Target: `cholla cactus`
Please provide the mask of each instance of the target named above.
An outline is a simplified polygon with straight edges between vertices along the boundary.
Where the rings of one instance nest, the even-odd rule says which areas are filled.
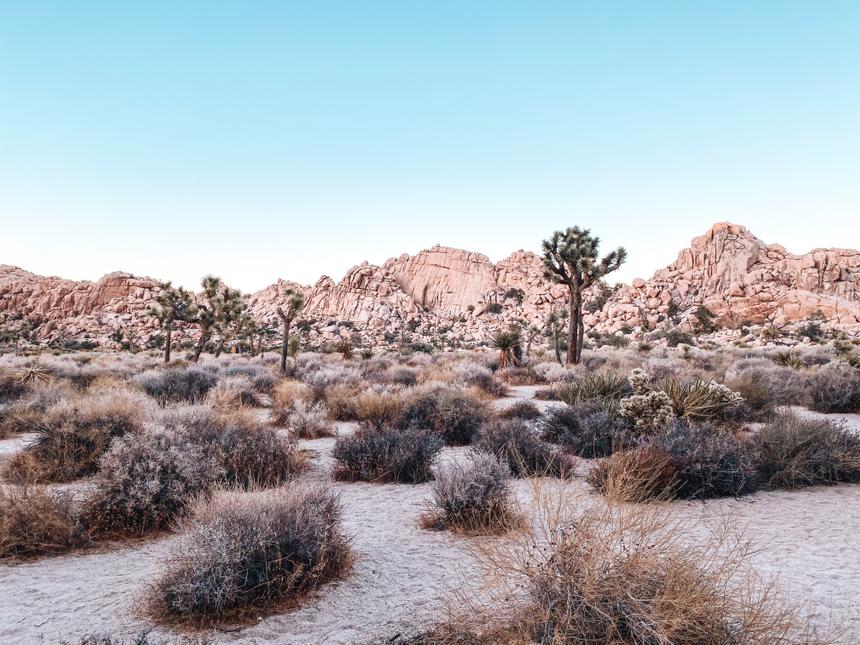
[[[652,390],[649,384],[650,380],[650,377],[647,372],[640,368],[636,368],[632,370],[628,379],[633,389],[635,395],[643,395],[648,393]]]
[[[619,411],[621,415],[633,421],[635,428],[642,434],[655,432],[667,426],[675,418],[671,398],[664,391],[655,391],[651,388],[649,374],[640,368],[634,368],[628,379],[635,393],[631,396],[621,399]]]
[[[732,390],[729,387],[714,380],[702,384],[711,394],[716,399],[718,399],[721,404],[727,407],[735,407],[740,405],[744,400],[740,393]]]
[[[647,391],[647,393],[635,394],[620,401],[620,414],[633,421],[636,430],[643,434],[653,433],[666,427],[675,417],[671,400],[665,392],[659,391]]]

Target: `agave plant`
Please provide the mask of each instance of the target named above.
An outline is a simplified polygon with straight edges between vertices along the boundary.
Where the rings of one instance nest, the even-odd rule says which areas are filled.
[[[521,336],[518,330],[499,331],[492,337],[491,342],[492,347],[499,350],[499,369],[504,369],[508,367],[515,367],[520,365],[519,355],[521,346]]]

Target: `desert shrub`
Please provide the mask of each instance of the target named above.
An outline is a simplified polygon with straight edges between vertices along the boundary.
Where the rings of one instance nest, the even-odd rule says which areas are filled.
[[[181,440],[200,447],[209,459],[218,466],[224,481],[228,485],[268,487],[279,485],[289,480],[306,468],[307,460],[288,436],[261,421],[253,412],[239,409],[231,412],[214,410],[204,406],[187,406],[163,412],[160,419],[165,427],[175,433]]]
[[[265,609],[295,598],[347,573],[352,561],[349,543],[342,526],[342,508],[338,497],[326,487],[319,485],[296,485],[276,490],[251,493],[223,492],[208,500],[201,500],[195,504],[192,513],[180,522],[181,537],[164,564],[165,572],[154,586],[152,606],[156,613],[164,617],[214,622],[253,610]]]
[[[311,363],[303,367],[299,366],[298,374],[300,379],[315,389],[327,389],[335,385],[360,385],[363,379],[360,371],[356,368],[334,363],[330,364],[324,363]]]
[[[497,373],[497,377],[501,379],[504,383],[511,385],[529,385],[534,383],[539,380],[533,369],[524,366],[512,367],[501,368]],[[496,396],[504,396],[504,391],[503,391]]]
[[[533,420],[541,417],[542,414],[536,405],[529,401],[522,400],[504,408],[497,413],[497,417],[507,419],[516,419]]]
[[[687,645],[741,643],[754,645],[811,642],[808,629],[791,607],[784,604],[771,585],[746,572],[745,560],[749,551],[743,541],[733,541],[732,531],[717,532],[709,539],[700,542],[685,540],[686,526],[659,506],[626,506],[563,512],[543,519],[535,533],[500,542],[480,554],[491,579],[511,581],[498,586],[488,608],[461,622],[467,634],[487,627],[489,636],[477,641],[450,639],[445,643],[606,643]],[[563,509],[583,507],[574,498],[563,502]]]
[[[383,389],[371,389],[363,392],[356,399],[356,415],[359,420],[378,425],[388,425],[393,423],[403,411],[403,400],[400,392]]]
[[[224,369],[223,373],[225,377],[243,376],[248,377],[257,393],[270,393],[275,384],[279,382],[279,378],[272,370],[262,366],[256,365],[234,365]]]
[[[442,386],[420,387],[406,397],[402,411],[395,422],[395,426],[402,428],[414,426],[424,429],[431,429],[441,435],[448,445],[468,445],[476,435],[484,419],[488,416],[485,408],[480,402],[458,389]]]
[[[173,367],[168,369],[147,371],[137,376],[134,380],[143,390],[147,394],[163,405],[170,403],[199,403],[217,383],[217,376],[209,371],[199,367]]]
[[[244,375],[235,375],[220,379],[215,386],[208,391],[206,398],[214,407],[229,409],[237,407],[257,407],[260,402],[258,390],[251,379]]]
[[[722,432],[709,425],[694,425],[683,422],[676,422],[663,434],[653,440],[651,445],[668,453],[672,457],[674,466],[677,471],[675,496],[686,499],[699,499],[743,495],[754,491],[759,483],[754,454],[749,445],[727,432]]]
[[[272,422],[278,425],[286,425],[293,410],[294,403],[299,400],[308,401],[312,396],[312,392],[310,387],[300,381],[288,380],[285,379],[277,383],[272,392],[272,403],[271,408],[272,418]]]
[[[538,423],[538,427],[544,440],[560,444],[569,451],[578,456],[587,458],[607,456],[616,450],[629,446],[633,439],[627,423],[601,406],[592,402],[569,406],[552,406]]]
[[[437,468],[432,486],[433,498],[431,509],[421,517],[425,528],[447,529],[468,534],[484,534],[503,533],[517,525],[521,519],[515,509],[509,482],[511,477],[509,467],[492,454],[483,452],[470,452],[468,465],[451,465],[441,468]]]
[[[99,459],[108,450],[112,441],[127,434],[140,432],[147,414],[147,400],[142,395],[120,390],[110,390],[96,394],[83,396],[51,406],[30,429],[38,433],[37,438],[9,462],[6,472],[9,477],[19,481],[24,479],[23,472],[28,470],[35,481],[50,482],[62,482],[93,474],[98,468]]]
[[[96,480],[96,490],[84,505],[83,515],[86,525],[96,534],[140,534],[168,527],[194,497],[208,490],[211,485],[223,476],[223,471],[201,446],[186,441],[165,428],[153,425],[142,432],[116,440],[102,458]]]
[[[28,384],[20,375],[10,370],[0,370],[0,405],[14,401],[26,394],[28,390]]]
[[[656,384],[657,391],[665,392],[671,401],[672,408],[675,416],[697,422],[725,419],[738,412],[743,402],[742,395],[713,380],[709,381],[698,380],[691,383],[682,383],[674,378]]]
[[[577,377],[572,380],[557,384],[554,389],[558,399],[563,401],[569,405],[575,405],[582,402],[592,400],[618,400],[632,393],[631,386],[626,377],[610,372],[604,372]]]
[[[758,466],[762,476],[769,486],[775,488],[794,488],[806,486],[860,481],[860,437],[843,426],[827,420],[805,419],[793,414],[779,414],[755,436],[755,444],[757,451]]]
[[[403,367],[398,367],[389,371],[388,380],[392,383],[406,387],[410,387],[417,384],[417,373],[414,369]]]
[[[499,397],[503,396],[507,390],[506,385],[494,377],[492,372],[486,367],[477,363],[464,363],[456,367],[456,373],[463,382],[467,385],[475,387],[492,396]]]
[[[326,417],[323,407],[318,403],[312,403],[302,400],[297,400],[293,405],[287,426],[297,438],[312,439],[334,435],[334,426]]]
[[[848,413],[860,411],[860,370],[846,366],[834,365],[827,365],[814,370],[809,382],[810,408],[818,412],[831,413]]]
[[[557,363],[544,362],[534,365],[533,370],[538,379],[546,383],[554,383],[572,380],[576,377],[576,373],[573,369],[569,369]]]
[[[70,495],[60,493],[52,494],[41,488],[28,486],[0,487],[0,558],[32,556],[64,551],[84,544],[86,540],[73,508],[73,503]]]
[[[436,455],[442,449],[443,441],[441,435],[433,430],[415,427],[399,428],[365,424],[350,436],[338,437],[332,453],[337,463],[334,472],[335,478],[345,480],[358,480],[376,482],[420,483],[432,479],[432,465]]]
[[[766,419],[772,415],[778,403],[768,381],[756,370],[745,370],[729,381],[727,385],[742,397],[742,401],[736,411],[739,418],[758,421]]]
[[[617,452],[602,460],[588,472],[586,479],[593,488],[614,502],[639,502],[660,499],[672,499],[678,486],[677,481],[678,470],[673,458],[667,451],[653,446],[644,446],[633,450]]]
[[[345,421],[357,420],[358,416],[358,412],[357,399],[362,390],[359,386],[353,384],[341,383],[327,387],[324,391],[325,406],[329,416],[332,420]]]
[[[540,439],[528,423],[520,419],[488,421],[483,425],[478,439],[475,444],[476,450],[493,454],[507,464],[513,474],[518,477],[539,476],[567,476],[571,474],[575,466],[573,459]]]

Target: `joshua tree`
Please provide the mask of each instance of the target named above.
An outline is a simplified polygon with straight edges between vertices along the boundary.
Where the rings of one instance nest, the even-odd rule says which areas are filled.
[[[164,362],[168,363],[171,359],[172,335],[177,322],[193,322],[197,314],[197,308],[192,298],[192,294],[186,291],[182,287],[175,289],[170,282],[160,283],[160,291],[155,298],[157,304],[149,308],[149,314],[157,319],[164,336]]]
[[[608,274],[618,269],[626,259],[626,250],[621,246],[599,260],[599,238],[591,235],[589,230],[572,227],[563,231],[555,231],[549,240],[544,240],[542,245],[545,276],[553,281],[568,287],[570,316],[568,326],[567,365],[576,364],[580,361],[584,334],[584,326],[582,316],[582,306],[583,292]]]
[[[244,304],[239,291],[222,284],[220,278],[212,275],[207,275],[202,279],[203,296],[206,302],[199,305],[195,321],[200,327],[200,336],[196,345],[193,359],[195,363],[199,360],[200,354],[215,332],[220,333],[219,351],[223,346],[225,337],[229,334],[233,324],[239,319],[244,308]]]
[[[521,336],[518,330],[512,329],[510,330],[497,332],[491,339],[491,346],[499,350],[499,369],[504,369],[511,366],[517,366],[521,363],[518,358],[521,346]]]
[[[287,358],[290,347],[290,340],[289,336],[290,328],[292,322],[304,306],[304,295],[299,291],[289,288],[283,292],[283,297],[286,303],[286,309],[280,306],[277,309],[277,315],[281,319],[283,326],[283,338],[280,363],[280,371],[282,375],[286,375],[287,371],[286,366]]]

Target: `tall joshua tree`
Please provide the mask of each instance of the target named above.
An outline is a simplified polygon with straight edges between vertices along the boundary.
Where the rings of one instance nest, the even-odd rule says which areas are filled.
[[[304,295],[299,291],[289,288],[282,293],[285,304],[283,307],[279,305],[277,309],[277,315],[281,319],[283,326],[283,337],[280,364],[280,371],[283,376],[287,373],[286,364],[290,346],[290,338],[289,340],[290,327],[292,322],[304,306]]]
[[[197,313],[196,307],[191,294],[181,287],[178,289],[174,288],[170,282],[160,283],[160,291],[155,298],[156,302],[149,310],[149,314],[157,319],[164,336],[164,362],[168,363],[171,359],[172,335],[177,322],[190,322],[194,320]]]
[[[627,253],[622,246],[599,259],[599,238],[591,235],[590,230],[573,227],[562,231],[557,231],[542,244],[545,275],[548,279],[568,287],[569,299],[569,308],[567,364],[576,364],[580,362],[584,332],[584,326],[582,316],[582,306],[583,292],[606,275],[618,269],[625,262]]]
[[[241,314],[244,308],[240,292],[222,284],[220,278],[212,275],[208,275],[203,278],[202,283],[204,302],[198,306],[197,315],[195,321],[200,327],[200,336],[194,352],[193,361],[197,362],[206,344],[212,339],[213,333],[220,332],[222,342],[233,324]]]

